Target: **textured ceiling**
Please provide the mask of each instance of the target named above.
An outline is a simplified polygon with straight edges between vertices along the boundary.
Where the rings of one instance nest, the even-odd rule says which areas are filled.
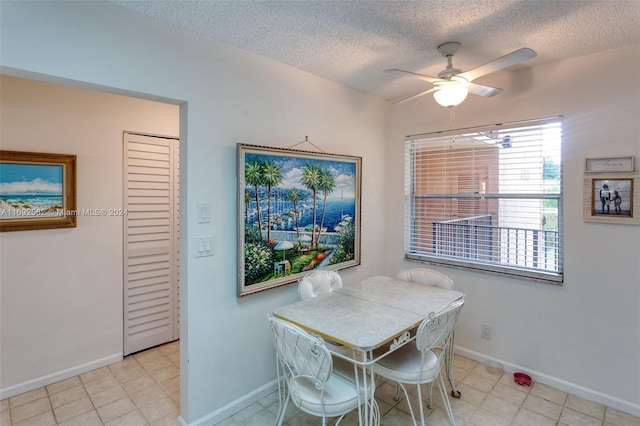
[[[518,68],[575,57],[633,44],[640,43],[640,1],[636,0],[516,0],[464,0],[374,1],[370,0],[338,1],[210,1],[104,0],[179,28],[264,56],[354,88],[373,93],[387,99],[397,99],[429,88],[431,84],[408,78],[403,78],[383,73],[386,68],[398,68],[435,76],[445,67],[446,61],[437,51],[437,46],[446,41],[458,41],[463,45],[454,58],[454,66],[466,71],[523,47],[532,48],[539,56],[513,68]]]

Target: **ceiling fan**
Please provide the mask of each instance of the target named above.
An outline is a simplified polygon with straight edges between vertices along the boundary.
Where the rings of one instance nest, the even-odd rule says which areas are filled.
[[[528,48],[522,48],[464,73],[459,69],[453,67],[452,61],[453,57],[461,45],[457,42],[448,42],[440,45],[437,49],[447,60],[447,67],[435,77],[398,69],[388,69],[383,72],[415,78],[432,83],[434,87],[414,95],[393,102],[393,104],[402,103],[432,92],[436,101],[442,106],[451,107],[458,105],[464,100],[469,92],[476,95],[490,97],[500,93],[503,89],[472,83],[475,79],[536,57],[536,52]]]

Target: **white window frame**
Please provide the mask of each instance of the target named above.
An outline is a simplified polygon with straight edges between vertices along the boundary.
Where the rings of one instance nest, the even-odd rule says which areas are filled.
[[[563,262],[563,181],[560,155],[561,146],[557,148],[559,168],[559,190],[544,189],[536,193],[528,191],[518,192],[499,176],[514,172],[507,170],[510,164],[500,162],[494,176],[498,176],[497,191],[484,191],[485,183],[481,183],[481,189],[470,193],[423,193],[416,186],[424,185],[427,178],[414,178],[428,169],[429,164],[416,170],[416,156],[420,157],[419,144],[442,144],[446,140],[473,140],[472,144],[505,143],[504,136],[538,126],[542,130],[549,128],[559,129],[560,146],[562,142],[562,116],[407,136],[405,140],[405,259],[413,261],[463,268],[560,284],[564,281]],[[500,206],[496,215],[486,223],[478,222],[480,216],[437,220],[424,219],[431,214],[425,211],[430,209],[421,204],[425,199],[440,200],[455,200],[456,205],[461,201],[474,203],[478,200],[492,200]],[[548,199],[557,202],[557,230],[545,230],[542,224],[538,230],[533,227],[505,227],[500,219],[508,213],[512,216],[528,200],[536,200],[540,206]],[[467,236],[464,243],[453,243],[450,236],[446,243],[442,243],[447,224],[454,222],[456,229],[464,229]],[[489,255],[471,257],[468,252],[470,245]],[[467,160],[471,167],[475,167],[475,158],[456,160],[455,166],[466,165]],[[505,254],[506,238],[509,238],[509,254]],[[535,159],[542,164],[544,157],[541,152]],[[447,163],[447,159],[441,160],[430,160],[434,169],[436,161]],[[479,236],[479,230],[486,230],[488,236]],[[455,231],[459,242],[463,231]],[[524,208],[522,214],[529,214],[531,209]],[[508,235],[516,235],[514,244]],[[553,258],[551,266],[548,261],[549,257]],[[477,181],[470,185],[480,186]],[[548,256],[549,246],[553,252]],[[489,140],[487,134],[496,141]],[[519,260],[527,258],[534,261]],[[540,181],[545,178],[541,174]]]

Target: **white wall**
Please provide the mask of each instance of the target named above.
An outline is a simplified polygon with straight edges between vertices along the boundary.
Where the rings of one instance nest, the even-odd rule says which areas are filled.
[[[90,216],[78,215],[76,228],[0,233],[1,306],[0,313],[1,382],[2,398],[78,373],[78,368],[86,370],[122,359],[123,343],[123,253],[122,216]],[[177,106],[0,75],[2,120],[0,144],[3,150],[8,150],[75,154],[77,158],[77,210],[122,208],[123,203],[123,152],[122,131],[129,130],[164,135],[177,135],[179,131],[179,111]]]
[[[494,358],[504,362],[507,367],[532,372],[532,378],[640,416],[640,226],[584,223],[582,219],[582,189],[585,158],[609,157],[633,155],[640,160],[640,46],[636,45],[598,54],[541,66],[511,74],[502,73],[487,77],[481,82],[506,89],[503,93],[493,98],[481,98],[470,95],[464,103],[455,109],[455,120],[450,125],[448,110],[438,106],[430,95],[392,108],[387,153],[387,226],[390,274],[417,264],[402,261],[403,239],[402,224],[391,219],[399,215],[397,206],[403,205],[403,136],[419,133],[559,115],[564,115],[563,164],[564,177],[565,279],[563,287],[457,269],[436,268],[452,276],[458,289],[467,294],[466,301],[456,333],[456,343],[461,353],[480,359]],[[493,340],[480,340],[480,325],[483,321],[493,325]]]
[[[362,266],[342,271],[345,282],[384,272],[385,254],[385,172],[384,149],[388,106],[383,101],[264,58],[167,28],[110,5],[97,2],[1,2],[1,44],[3,72],[22,75],[37,72],[39,78],[59,78],[184,102],[181,109],[181,228],[184,258],[181,266],[182,282],[181,365],[181,416],[187,422],[211,422],[227,415],[235,408],[233,402],[244,396],[248,402],[275,380],[274,355],[265,318],[274,307],[294,301],[297,296],[293,285],[241,298],[236,299],[236,142],[283,147],[293,146],[307,136],[325,152],[363,156]],[[196,235],[214,236],[214,257],[193,259],[191,242]],[[197,224],[194,207],[203,201],[213,205],[211,224]]]

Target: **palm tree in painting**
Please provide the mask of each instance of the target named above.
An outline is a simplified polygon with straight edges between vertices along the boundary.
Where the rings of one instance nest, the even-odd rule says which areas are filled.
[[[327,169],[322,171],[319,181],[318,189],[323,192],[323,202],[322,211],[321,215],[320,228],[318,232],[318,243],[319,243],[322,230],[324,223],[325,214],[326,210],[326,205],[327,195],[332,192],[335,188],[335,179],[333,175],[330,170]]]
[[[298,220],[297,204],[300,200],[301,196],[299,191],[295,188],[294,188],[289,191],[287,196],[288,200],[292,202],[295,222],[296,231],[298,240],[299,240],[300,236]]]
[[[313,196],[313,221],[311,239],[311,246],[315,248],[316,210],[317,212],[316,198],[317,192],[320,182],[320,178],[322,174],[322,170],[319,166],[308,163],[303,167],[303,171],[302,184],[306,186],[312,192]]]
[[[248,207],[251,200],[252,194],[250,193],[252,192],[247,189],[245,189],[244,194],[245,218],[245,224],[248,224],[249,220],[249,211]]]
[[[281,172],[283,166],[276,164],[273,160],[263,161],[262,170],[263,183],[267,186],[267,241],[271,240],[270,236],[271,224],[271,196],[272,188],[275,187],[281,183],[283,179]]]
[[[263,185],[262,168],[263,170],[262,163],[259,159],[254,159],[245,165],[245,180],[246,184],[254,187],[255,193],[255,198],[257,213],[257,219],[259,231],[260,239],[263,239],[261,215],[259,197],[259,187]]]

